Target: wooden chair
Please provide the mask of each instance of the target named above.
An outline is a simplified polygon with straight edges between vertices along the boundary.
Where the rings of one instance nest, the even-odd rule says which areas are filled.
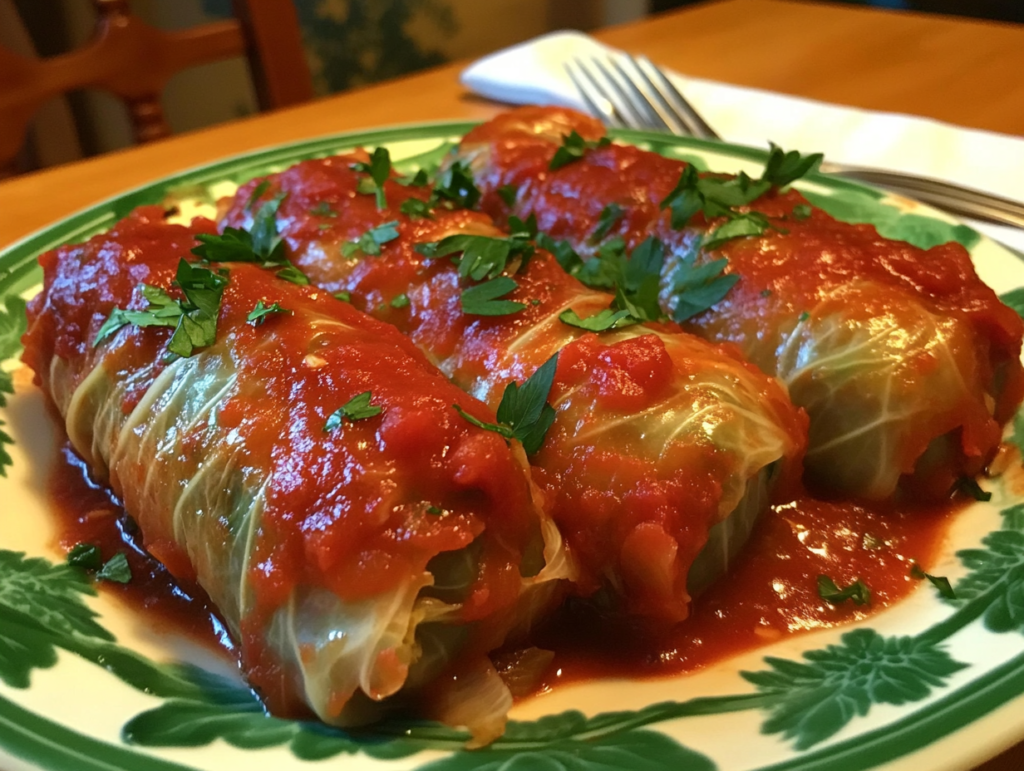
[[[130,12],[127,0],[92,0],[98,13],[95,35],[87,45],[62,55],[41,59],[27,58],[0,47],[0,174],[13,171],[13,161],[24,143],[30,121],[42,105],[55,96],[81,88],[107,89],[126,103],[137,142],[149,142],[170,134],[159,99],[166,83],[177,72],[202,63],[246,55],[261,109],[273,109],[309,100],[313,96],[312,81],[304,53],[298,19],[291,0],[233,0],[235,18],[178,31],[164,32],[149,25]]]

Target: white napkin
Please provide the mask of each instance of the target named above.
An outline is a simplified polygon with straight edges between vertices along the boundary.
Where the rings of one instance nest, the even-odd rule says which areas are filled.
[[[869,111],[673,74],[674,82],[704,118],[729,143],[767,147],[769,139],[782,147],[824,152],[827,159],[925,175],[955,182],[1017,200],[1024,200],[1024,138],[960,127],[925,118]],[[485,97],[516,104],[557,104],[587,110],[563,66],[572,59],[616,51],[581,32],[557,31],[489,55],[471,64],[460,76],[464,85]],[[1024,230],[970,221],[970,225],[998,240],[1024,252]]]

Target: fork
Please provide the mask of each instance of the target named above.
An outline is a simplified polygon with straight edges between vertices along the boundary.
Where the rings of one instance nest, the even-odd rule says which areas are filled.
[[[720,141],[721,137],[713,130],[671,82],[664,72],[645,57],[622,54],[605,58],[595,57],[588,61],[577,59],[564,67],[589,110],[609,126],[666,131],[676,134]],[[823,161],[818,168],[823,172],[868,183],[915,198],[952,214],[1024,228],[1024,204],[977,190],[930,178],[887,170]]]

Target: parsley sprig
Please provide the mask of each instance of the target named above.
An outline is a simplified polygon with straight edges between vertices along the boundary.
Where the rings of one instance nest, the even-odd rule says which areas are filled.
[[[355,241],[343,243],[341,247],[341,252],[344,257],[350,258],[359,253],[370,256],[377,256],[381,254],[381,246],[399,237],[398,220],[392,220],[369,229],[365,232]]]
[[[346,419],[352,422],[369,418],[380,414],[383,410],[382,406],[371,405],[372,391],[367,391],[354,396],[344,405],[330,415],[324,425],[324,432],[331,432],[341,427]]]
[[[523,268],[536,250],[532,239],[536,234],[536,221],[532,214],[526,223],[514,217],[510,218],[510,236],[504,237],[464,234],[448,236],[436,242],[417,243],[415,250],[429,259],[434,259],[454,255],[453,261],[457,264],[460,277],[478,281],[496,278],[505,271],[510,260],[516,257],[521,259],[517,272]]]
[[[390,178],[392,165],[389,151],[383,147],[377,147],[372,154],[369,162],[359,162],[351,164],[350,168],[354,171],[367,174],[368,176],[360,178],[357,184],[357,191],[361,194],[370,194],[375,196],[377,208],[382,209],[386,208],[387,204],[384,188],[386,181]]]
[[[139,327],[161,326],[176,328],[167,345],[169,352],[185,358],[190,357],[196,349],[212,345],[216,340],[217,321],[223,292],[229,281],[228,277],[202,267],[194,266],[182,259],[179,262],[174,283],[182,289],[185,299],[174,299],[163,289],[145,284],[141,285],[141,292],[149,304],[146,310],[138,311],[115,308],[101,326],[93,343],[95,347],[124,326],[133,325]]]
[[[819,575],[817,581],[818,594],[825,601],[834,605],[850,600],[856,605],[870,604],[871,599],[871,591],[864,582],[859,579],[843,588],[838,587],[832,579],[823,575]]]
[[[573,129],[570,134],[563,136],[562,144],[556,151],[549,164],[549,169],[553,171],[563,167],[582,158],[587,150],[607,146],[612,141],[607,136],[595,141],[587,141]]]
[[[441,171],[432,193],[431,198],[434,205],[445,204],[459,208],[472,209],[483,195],[476,185],[468,163],[457,161]]]
[[[262,325],[270,315],[279,314],[289,315],[293,312],[284,308],[275,302],[268,306],[261,300],[258,300],[252,311],[247,316],[247,322],[257,327]]]
[[[556,353],[520,386],[514,380],[507,385],[496,413],[497,423],[487,423],[479,420],[466,412],[456,404],[452,405],[462,417],[477,427],[497,433],[508,440],[515,438],[520,441],[528,455],[533,455],[540,449],[556,416],[556,412],[547,401],[556,371],[558,354]]]
[[[285,242],[278,232],[276,214],[287,193],[283,192],[261,205],[254,215],[251,229],[226,227],[222,234],[198,234],[195,239],[201,243],[190,252],[208,262],[241,262],[257,264],[262,268],[274,270],[277,277],[299,285],[309,285],[309,278],[288,261]]]
[[[563,311],[559,316],[560,321],[571,326],[594,332],[601,332],[621,328],[639,323],[639,319],[635,318],[628,310],[615,310],[611,308],[607,308],[587,317],[581,317],[571,308]]]

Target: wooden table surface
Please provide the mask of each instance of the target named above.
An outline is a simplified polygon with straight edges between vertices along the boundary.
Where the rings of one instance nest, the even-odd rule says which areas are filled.
[[[727,0],[713,2],[596,33],[596,37],[612,45],[640,53],[686,74],[869,109],[916,114],[966,126],[1024,136],[1024,26],[835,5],[773,0]],[[326,98],[303,107],[252,117],[151,144],[0,182],[0,248],[87,205],[162,176],[223,157],[274,144],[331,133],[412,121],[487,119],[503,107],[470,95],[457,83],[463,61],[412,76]],[[980,767],[979,771],[1024,771],[1024,743]]]

